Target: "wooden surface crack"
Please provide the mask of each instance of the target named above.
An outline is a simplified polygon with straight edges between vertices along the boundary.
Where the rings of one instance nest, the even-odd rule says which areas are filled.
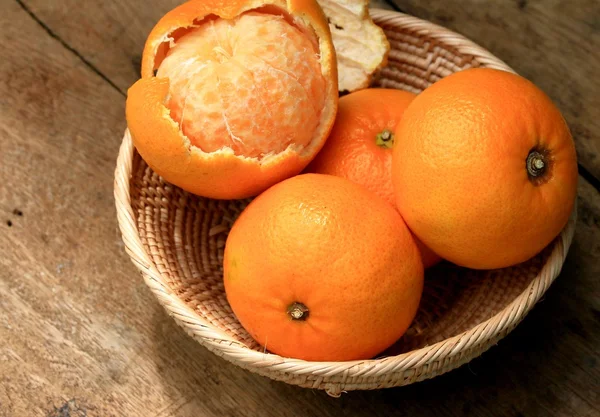
[[[392,9],[398,12],[404,13],[404,11],[392,0],[384,0],[384,2],[388,4]]]
[[[76,49],[72,47],[60,37],[48,26],[21,0],[15,0],[24,11],[41,27],[45,30],[48,35],[59,42],[59,43],[73,54],[87,66],[91,70],[99,76],[123,96],[125,97],[126,93],[122,90],[103,73],[80,53]]]
[[[600,180],[597,178],[580,163],[578,163],[578,169],[579,175],[585,179],[596,191],[600,192]]]

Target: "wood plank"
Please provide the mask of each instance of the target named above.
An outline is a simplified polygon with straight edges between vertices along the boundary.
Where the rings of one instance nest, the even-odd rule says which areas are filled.
[[[563,273],[542,302],[516,331],[485,355],[455,372],[408,387],[372,392],[351,393],[337,399],[263,378],[242,370],[208,352],[180,330],[157,303],[125,255],[117,228],[112,195],[112,173],[124,123],[123,97],[62,44],[48,35],[16,2],[2,0],[0,41],[6,46],[0,66],[0,284],[0,417],[81,415],[94,416],[326,416],[392,415],[447,416],[596,416],[599,411],[600,294],[597,279],[600,272],[600,195],[583,179],[580,186],[579,219],[576,237]]]
[[[563,113],[576,140],[580,162],[596,179],[600,179],[600,119],[597,115],[600,104],[600,85],[597,81],[596,71],[600,65],[600,3],[596,0],[581,0],[577,1],[559,0],[532,1],[526,0],[482,2],[478,0],[429,0],[425,2],[417,0],[390,0],[404,12],[449,28],[473,40],[506,62],[520,74],[534,82],[554,100]]]

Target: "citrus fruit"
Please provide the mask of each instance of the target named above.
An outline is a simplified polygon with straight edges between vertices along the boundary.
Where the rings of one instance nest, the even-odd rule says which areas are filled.
[[[337,107],[337,71],[335,54],[327,21],[316,0],[236,0],[225,2],[214,0],[193,0],[179,6],[164,16],[151,31],[146,43],[142,59],[142,77],[129,89],[126,108],[128,127],[137,150],[152,169],[168,181],[193,193],[212,198],[240,198],[256,195],[276,182],[298,173],[306,166],[322,146],[334,121]]]
[[[415,316],[423,288],[423,268],[414,240],[400,215],[385,201],[361,186],[339,177],[317,174],[303,174],[278,183],[254,199],[235,222],[226,241],[224,260],[224,283],[228,301],[243,327],[266,349],[282,356],[315,361],[338,361],[369,358],[381,352],[403,335]]]
[[[416,95],[405,91],[394,89],[373,88],[356,91],[340,98],[336,120],[324,147],[306,169],[306,171],[343,177],[364,186],[387,201],[395,207],[396,205],[391,173],[392,161],[392,148],[396,138],[393,133],[405,110]],[[417,240],[417,245],[421,252],[424,265],[427,269],[441,260],[438,256]]]
[[[490,69],[470,69],[449,76],[437,82],[418,95],[406,111],[395,133],[403,139],[394,146],[392,169],[398,209],[415,235],[443,258],[462,266],[479,269],[501,268],[522,262],[537,254],[555,238],[568,221],[576,197],[577,171],[576,150],[567,125],[560,112],[545,93],[528,80],[512,73]]]

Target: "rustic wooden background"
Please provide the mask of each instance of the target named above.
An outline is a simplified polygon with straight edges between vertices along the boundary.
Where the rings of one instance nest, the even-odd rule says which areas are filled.
[[[137,78],[144,38],[158,18],[179,0],[55,0],[0,0],[0,257],[0,417],[133,416],[396,416],[569,416],[592,417],[600,415],[600,86],[600,2],[596,0],[417,0],[373,1],[374,6],[395,8],[448,27],[478,42],[544,89],[562,109],[576,137],[580,162],[579,217],[575,239],[562,273],[543,300],[516,330],[480,358],[444,376],[403,388],[349,393],[336,400],[323,393],[289,386],[243,371],[208,352],[181,331],[153,298],[125,254],[116,223],[112,187],[115,159],[124,127],[124,92]]]

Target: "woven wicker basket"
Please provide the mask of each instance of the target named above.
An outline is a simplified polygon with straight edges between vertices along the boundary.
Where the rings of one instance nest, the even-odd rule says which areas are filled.
[[[228,230],[248,201],[220,201],[197,197],[165,182],[147,166],[134,149],[130,136],[126,133],[121,147],[115,174],[115,192],[118,220],[127,252],[160,302],[182,328],[212,352],[241,367],[273,379],[301,386],[326,390],[330,395],[337,396],[343,391],[373,389],[405,385],[436,376],[458,367],[484,352],[512,330],[539,300],[560,271],[574,233],[575,210],[563,232],[537,257],[519,266],[495,271],[472,271],[444,263],[428,272],[421,307],[413,325],[402,339],[377,359],[349,362],[309,362],[286,358],[264,352],[250,337],[235,318],[226,300],[222,280],[222,257]],[[375,21],[384,28],[392,46],[389,63],[376,77],[374,85],[418,92],[445,76],[468,67],[489,67],[511,71],[506,65],[488,52],[465,38],[436,25],[399,13],[374,9],[371,13]]]

